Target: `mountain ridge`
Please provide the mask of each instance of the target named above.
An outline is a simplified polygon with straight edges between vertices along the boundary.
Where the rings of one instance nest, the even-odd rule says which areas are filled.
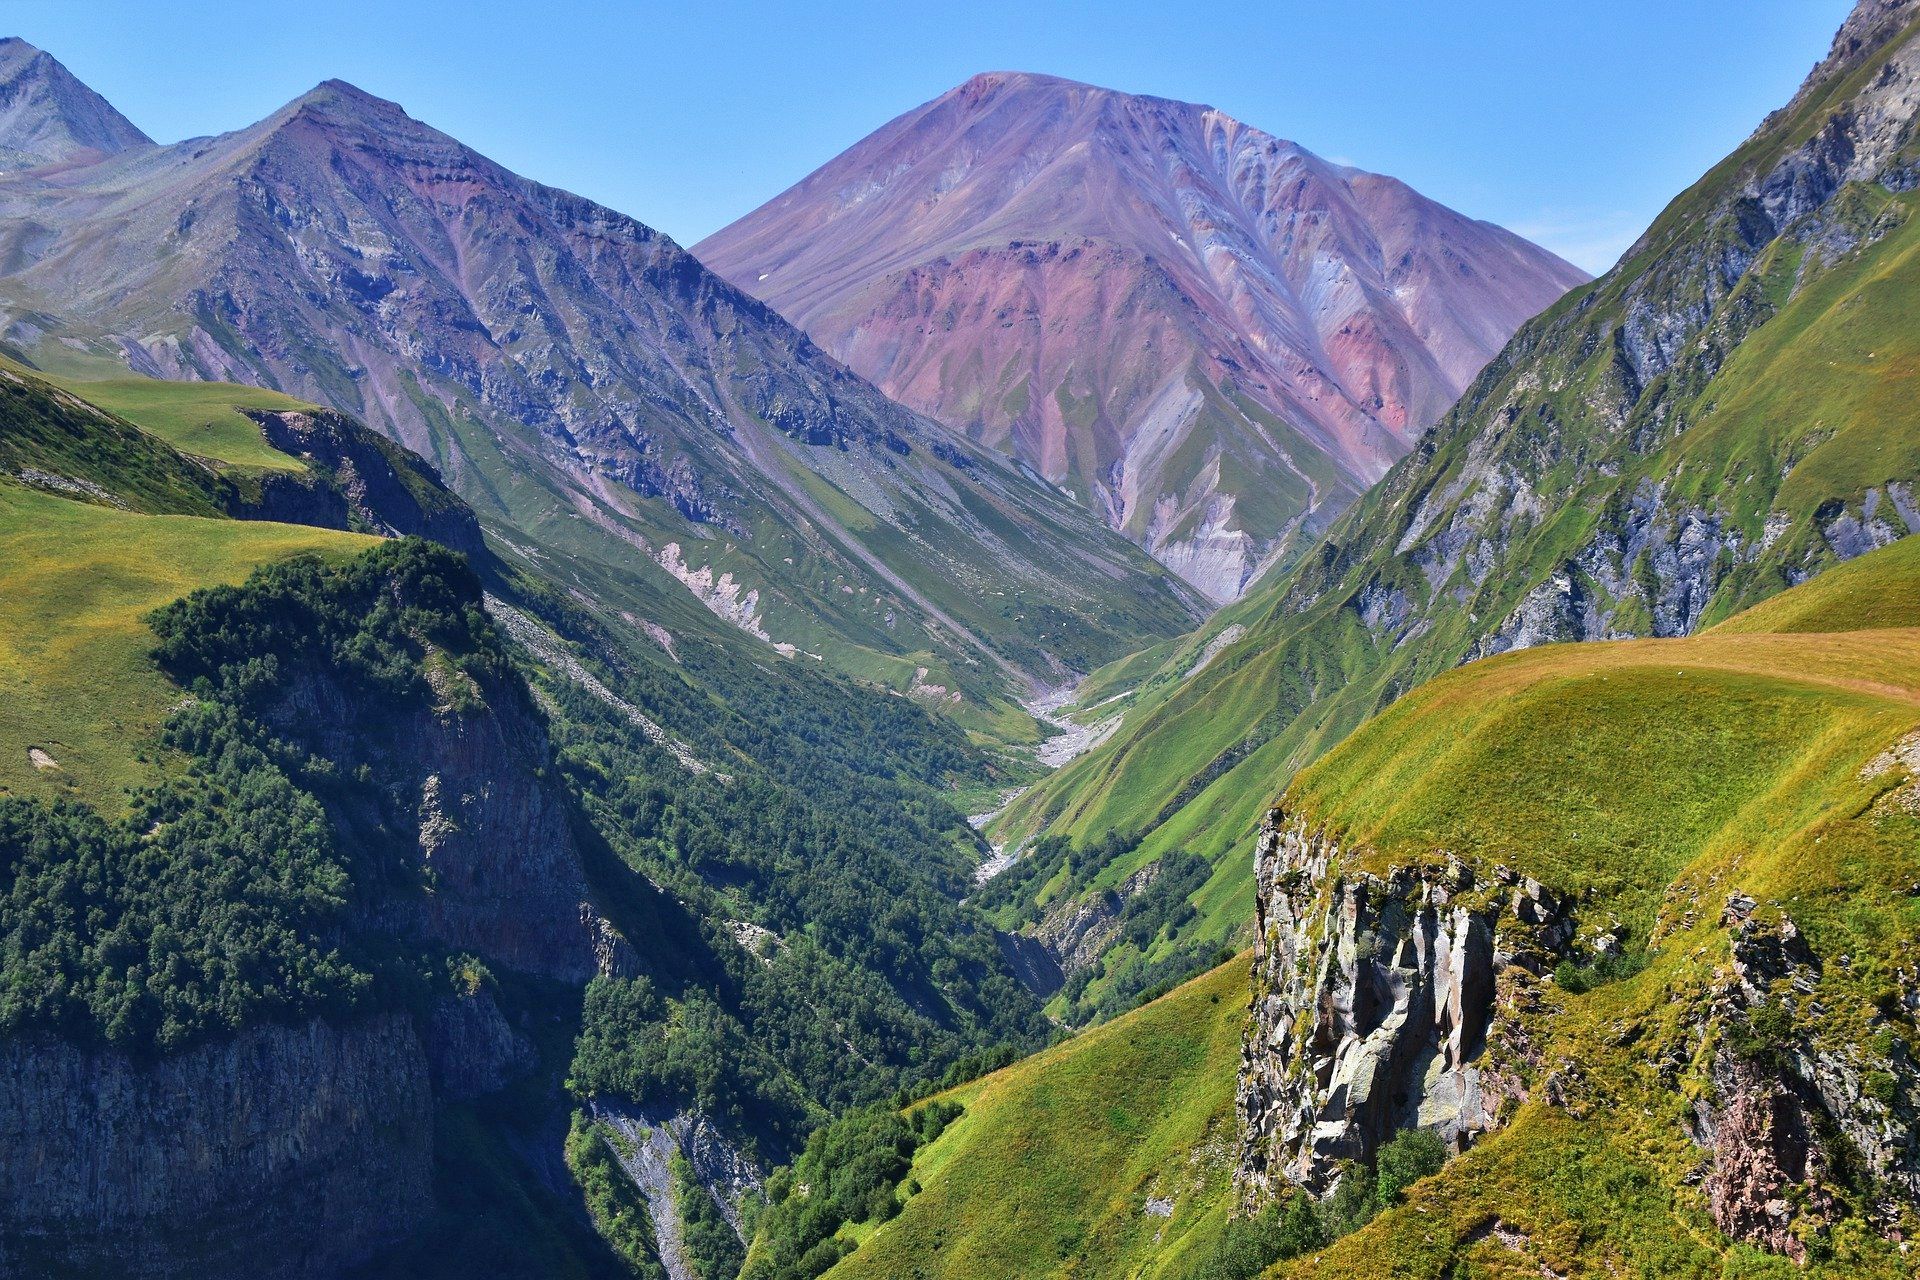
[[[327,80],[254,125],[219,136],[129,149],[93,163],[0,178],[14,267],[0,282],[12,343],[52,366],[97,373],[119,364],[153,376],[259,383],[350,413],[432,460],[484,518],[514,529],[510,543],[576,551],[624,572],[664,580],[789,657],[805,652],[902,693],[937,686],[975,726],[1021,736],[1014,700],[1198,617],[1192,594],[1047,486],[885,398],[757,300],[732,288],[661,233],[621,213],[514,174],[377,95]]]

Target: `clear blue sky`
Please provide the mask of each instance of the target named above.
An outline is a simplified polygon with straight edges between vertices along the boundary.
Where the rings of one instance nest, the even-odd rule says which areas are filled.
[[[158,5],[120,0],[17,0],[0,7],[0,24],[51,52],[160,141],[239,128],[330,76],[386,97],[519,172],[612,205],[690,244],[773,195],[888,119],[985,69],[1030,70],[1208,104],[1327,156],[1400,177],[1440,201],[1529,235],[1593,271],[1608,265],[1665,203],[1789,96],[1852,5],[1844,0],[1196,0],[934,4],[697,0],[693,3],[454,0],[262,0]]]

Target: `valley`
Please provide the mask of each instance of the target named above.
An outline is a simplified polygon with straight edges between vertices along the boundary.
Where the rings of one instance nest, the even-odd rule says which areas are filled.
[[[1594,277],[1514,233],[1206,106],[1037,73],[984,71],[895,118],[690,250],[632,216],[516,173],[388,100],[334,78],[233,131],[160,143],[45,51],[0,38],[0,1272],[56,1280],[849,1280],[1912,1276],[1920,1220],[1920,0],[1859,0],[1800,88]]]

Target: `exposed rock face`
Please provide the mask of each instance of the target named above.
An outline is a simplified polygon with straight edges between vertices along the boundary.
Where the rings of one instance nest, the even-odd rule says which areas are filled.
[[[251,413],[270,445],[317,466],[330,481],[310,501],[324,505],[326,518],[298,518],[282,508],[287,501],[270,485],[264,493],[259,517],[313,524],[334,523],[343,528],[353,525],[389,536],[419,535],[464,553],[478,554],[484,543],[473,511],[446,489],[438,473],[415,456],[385,440],[343,414],[331,412],[257,411]]]
[[[1329,1188],[1344,1161],[1365,1161],[1398,1130],[1415,1126],[1435,1131],[1458,1151],[1501,1123],[1503,1103],[1524,1098],[1516,1068],[1525,1053],[1525,1033],[1510,1016],[1526,1002],[1526,989],[1572,938],[1572,921],[1556,894],[1504,871],[1490,884],[1477,886],[1473,872],[1456,860],[1443,869],[1398,869],[1385,878],[1339,870],[1341,849],[1322,834],[1276,810],[1263,831],[1256,856],[1257,919],[1252,1020],[1244,1045],[1239,1102],[1242,1125],[1241,1185],[1255,1197],[1273,1192],[1284,1178],[1319,1193]]]
[[[888,124],[771,202],[695,247],[703,261],[776,308],[896,399],[1027,461],[1218,601],[1236,597],[1278,542],[1304,523],[1319,527],[1438,417],[1515,329],[1586,276],[1523,239],[1434,204],[1393,179],[1342,167],[1203,106],[1124,94],[1037,74],[984,74]]]
[[[741,1205],[744,1197],[758,1190],[762,1180],[755,1164],[704,1117],[652,1107],[628,1108],[597,1102],[592,1109],[595,1117],[609,1125],[622,1139],[613,1152],[622,1169],[645,1196],[660,1248],[660,1258],[670,1280],[703,1280],[683,1248],[682,1224],[687,1214],[680,1204],[671,1171],[671,1161],[676,1152],[686,1159],[703,1194],[709,1195],[736,1233],[742,1232]]]
[[[529,973],[578,983],[602,972],[632,972],[634,955],[594,905],[574,832],[572,806],[547,778],[552,748],[527,692],[516,682],[465,690],[455,687],[465,674],[446,675],[438,704],[400,712],[318,671],[298,672],[268,717],[282,733],[328,759],[362,762],[379,783],[379,795],[342,800],[336,818],[375,847],[394,842],[397,823],[408,823],[413,836],[395,851],[415,865],[427,890],[383,902],[388,925]]]
[[[1768,1008],[1786,1018],[1816,1017],[1823,962],[1788,916],[1762,922],[1755,900],[1737,892],[1729,898],[1723,920],[1733,931],[1731,973],[1717,994],[1708,1026],[1720,1036],[1709,1074],[1711,1088],[1696,1107],[1692,1137],[1712,1154],[1705,1184],[1714,1221],[1728,1236],[1804,1261],[1808,1240],[1837,1215],[1840,1196],[1867,1186],[1884,1198],[1865,1207],[1883,1230],[1900,1221],[1901,1206],[1920,1203],[1919,1069],[1896,1039],[1892,1053],[1832,1043],[1808,1023],[1777,1039],[1749,1026],[1757,1013]]]
[[[435,1096],[453,1099],[467,1099],[496,1092],[534,1066],[538,1058],[531,1042],[507,1022],[490,992],[482,991],[467,995],[442,997],[435,1002],[427,1025],[427,1045]]]
[[[1071,897],[1052,908],[1033,930],[1031,936],[1045,949],[1062,975],[1071,975],[1095,965],[1119,934],[1125,901],[1148,888],[1161,873],[1161,864],[1154,862],[1135,872],[1113,889],[1104,890],[1085,897]]]
[[[119,1276],[328,1280],[410,1231],[431,1209],[432,1128],[426,1055],[408,1018],[388,1014],[339,1027],[317,1020],[294,1027],[265,1026],[143,1066],[111,1051],[88,1052],[47,1036],[19,1037],[0,1043],[0,1272],[24,1277],[81,1271]]]

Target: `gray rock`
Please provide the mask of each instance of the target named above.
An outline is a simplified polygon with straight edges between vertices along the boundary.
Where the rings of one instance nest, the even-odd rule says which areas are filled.
[[[1367,1161],[1396,1130],[1415,1126],[1436,1132],[1457,1151],[1498,1125],[1502,1100],[1516,1094],[1515,1063],[1490,1060],[1488,1046],[1496,1021],[1496,985],[1530,982],[1571,939],[1571,922],[1559,897],[1545,886],[1500,868],[1506,907],[1454,905],[1474,883],[1473,870],[1454,857],[1442,868],[1399,869],[1385,877],[1340,873],[1337,845],[1277,810],[1263,831],[1256,856],[1257,920],[1252,1021],[1244,1043],[1238,1102],[1243,1128],[1239,1182],[1255,1199],[1273,1192],[1284,1179],[1319,1193],[1331,1189],[1343,1160]]]
[[[293,1027],[265,1026],[146,1065],[113,1051],[87,1051],[48,1036],[19,1037],[0,1044],[0,1275],[35,1276],[81,1270],[129,1278],[194,1276],[203,1280],[319,1280],[336,1276],[417,1227],[431,1209],[432,1126],[427,1057],[409,1019],[387,1014],[338,1028],[318,1019]]]

